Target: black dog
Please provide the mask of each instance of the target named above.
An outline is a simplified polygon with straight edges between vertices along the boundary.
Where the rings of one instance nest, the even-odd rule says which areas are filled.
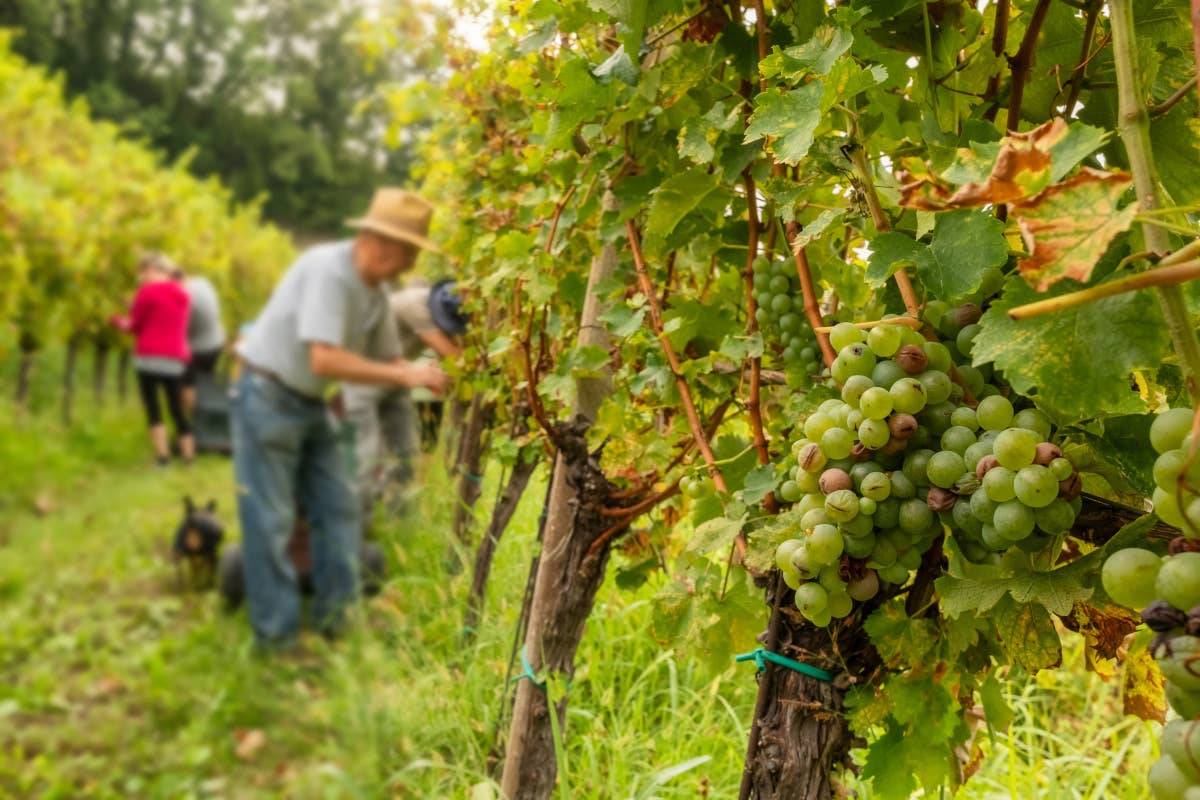
[[[215,515],[216,501],[212,500],[203,508],[196,507],[191,498],[184,496],[185,517],[176,530],[172,551],[181,587],[197,590],[212,586],[216,575],[220,545],[224,535],[224,528]],[[185,583],[184,571],[188,575]]]

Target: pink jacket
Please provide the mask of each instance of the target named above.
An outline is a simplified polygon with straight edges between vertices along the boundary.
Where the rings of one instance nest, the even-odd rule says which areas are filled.
[[[135,353],[139,356],[148,356],[174,359],[186,362],[190,361],[191,355],[188,349],[186,336],[190,302],[188,294],[180,284],[172,280],[163,280],[143,284],[134,297],[129,316],[114,318],[113,322],[120,328],[136,335]]]

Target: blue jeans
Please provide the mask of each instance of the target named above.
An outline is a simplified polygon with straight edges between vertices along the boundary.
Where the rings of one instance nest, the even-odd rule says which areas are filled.
[[[361,539],[361,519],[338,439],[323,402],[294,392],[264,375],[245,370],[232,391],[231,411],[235,473],[244,552],[244,574],[250,619],[258,644],[269,646],[285,644],[296,637],[300,623],[300,599],[296,572],[287,551],[299,506],[310,525],[315,597],[313,616],[318,628],[331,633],[341,624],[346,607],[354,602],[358,586],[357,560]]]

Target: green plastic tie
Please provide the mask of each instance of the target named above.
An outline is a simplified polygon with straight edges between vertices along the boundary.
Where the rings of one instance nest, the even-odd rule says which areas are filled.
[[[762,673],[766,668],[766,662],[768,661],[825,682],[832,682],[834,677],[831,673],[766,650],[761,647],[751,652],[735,656],[735,662],[754,661],[757,667],[757,672]]]
[[[463,476],[468,480],[477,483],[481,483],[483,479],[483,475],[477,475],[468,471],[464,471]]]
[[[536,674],[533,669],[531,664],[527,658],[524,648],[522,646],[520,655],[523,672],[512,678],[510,682],[516,682],[525,679],[530,680],[533,685],[545,691],[545,681],[539,681]]]

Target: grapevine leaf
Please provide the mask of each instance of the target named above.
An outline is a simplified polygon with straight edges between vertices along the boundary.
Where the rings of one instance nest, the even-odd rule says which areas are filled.
[[[743,486],[743,501],[748,504],[755,504],[759,502],[774,490],[779,482],[774,470],[770,465],[762,465],[751,470],[746,476]]]
[[[820,100],[823,89],[821,81],[815,80],[790,91],[775,89],[760,93],[755,99],[755,109],[745,134],[744,143],[751,143],[765,137],[769,140],[771,149],[779,162],[786,164],[796,164],[804,158],[812,144],[815,131],[821,120]]]
[[[819,237],[835,222],[842,218],[846,214],[846,209],[826,209],[821,212],[816,219],[803,225],[801,232],[797,235],[793,243],[794,247],[806,247],[814,240]]]
[[[1165,721],[1166,703],[1164,691],[1165,687],[1163,675],[1151,656],[1144,640],[1130,649],[1123,662],[1122,689],[1123,710],[1127,714],[1132,714],[1142,719],[1148,720]]]
[[[897,269],[914,263],[918,255],[924,247],[906,234],[897,232],[885,232],[870,242],[871,253],[866,274],[866,280],[873,287],[881,287]]]
[[[838,27],[822,26],[815,31],[813,36],[803,44],[772,53],[760,62],[760,72],[763,78],[779,77],[791,81],[797,81],[810,74],[827,74],[853,44],[853,36],[848,30]]]
[[[920,664],[930,659],[937,648],[937,632],[933,621],[921,618],[915,619],[909,618],[902,603],[892,602],[878,608],[864,621],[863,626],[885,663],[893,665],[911,665]]]
[[[719,517],[705,522],[697,527],[687,546],[687,550],[700,555],[728,549],[745,524],[747,515],[743,514],[737,518]]]
[[[720,179],[702,167],[697,167],[666,179],[660,184],[651,201],[646,227],[647,233],[662,237],[669,235],[686,215],[698,207],[706,197],[716,189]]]
[[[1103,421],[1103,435],[1086,434],[1087,441],[1105,461],[1116,466],[1120,471],[1121,476],[1132,484],[1135,489],[1148,497],[1154,490],[1153,470],[1156,455],[1149,446],[1149,429],[1154,417],[1144,414],[1135,414],[1109,417]]]
[[[695,587],[679,581],[672,581],[659,590],[654,599],[655,612],[651,624],[651,634],[660,644],[667,645],[682,639],[691,627],[695,610]]]
[[[774,516],[764,525],[747,533],[747,547],[743,562],[748,570],[761,574],[767,572],[775,567],[775,553],[778,546],[784,541],[797,535],[797,528],[800,517],[795,507]]]
[[[1129,374],[1134,370],[1158,366],[1167,354],[1168,338],[1158,305],[1147,292],[1127,293],[1061,311],[1019,321],[1010,320],[1006,313],[1014,307],[1045,298],[1019,279],[1010,278],[1001,297],[994,302],[981,321],[982,327],[975,340],[972,353],[976,365],[992,361],[1017,392],[1028,397],[1035,394],[1038,403],[1067,423],[1096,416],[1145,413],[1146,403],[1129,385]],[[1061,285],[1050,292],[1050,297],[1071,291]]]
[[[1085,168],[1072,178],[1050,187],[1034,198],[1013,204],[1012,208],[1030,255],[1018,264],[1021,274],[1041,292],[1066,276],[1085,283],[1113,239],[1129,228],[1138,209],[1133,203],[1120,210],[1117,203],[1132,179],[1125,173],[1107,173]]]
[[[1051,183],[1056,183],[1060,181],[1087,156],[1104,146],[1110,137],[1109,133],[1103,129],[1078,122],[1072,122],[1065,137],[1055,143],[1051,148],[1052,162]]]
[[[957,617],[965,613],[984,614],[992,609],[1008,590],[1007,579],[973,580],[948,575],[935,579],[935,588],[938,593],[941,611],[950,617]]]
[[[865,738],[872,734],[877,727],[885,722],[893,706],[891,695],[879,688],[868,685],[853,686],[846,694],[845,702],[851,729],[855,734]]]
[[[878,797],[903,798],[910,797],[917,786],[912,765],[929,758],[926,743],[916,737],[907,735],[903,729],[897,726],[890,726],[884,734],[870,743],[867,749],[866,760],[862,773],[863,779],[871,782]]]
[[[867,90],[885,82],[888,76],[887,69],[880,65],[862,66],[849,57],[838,61],[828,76],[826,89],[821,100],[822,111],[827,112],[839,102],[844,102]]]
[[[614,77],[629,85],[636,84],[639,74],[639,69],[626,52],[623,44],[614,51],[604,62],[594,69],[592,73],[594,77],[602,79]]]
[[[1074,605],[1089,598],[1093,590],[1089,587],[1080,586],[1077,571],[1068,567],[1041,572],[1032,572],[1010,578],[1009,595],[1019,603],[1038,603],[1051,613],[1062,616],[1070,613]]]
[[[1061,662],[1061,643],[1049,613],[1039,603],[1020,604],[1005,596],[996,605],[995,623],[1002,647],[1009,660],[1033,674],[1041,669],[1058,666]]]
[[[1008,256],[1008,246],[1003,234],[1004,225],[991,214],[981,211],[964,210],[945,213],[938,217],[932,241],[928,248],[919,252],[915,261],[917,271],[926,287],[934,296],[952,303],[960,301],[980,289],[984,273],[1005,263]]]
[[[764,343],[760,331],[749,335],[735,334],[727,334],[722,342],[718,352],[723,356],[739,363],[745,359],[761,357],[764,352]]]
[[[1193,93],[1191,97],[1171,110],[1164,118],[1156,119],[1151,131],[1157,172],[1172,201],[1179,205],[1188,205],[1200,202],[1200,170],[1197,165],[1196,153],[1200,151],[1200,121]]]
[[[1128,635],[1136,630],[1140,620],[1139,615],[1118,606],[1106,606],[1102,608],[1086,603],[1076,604],[1071,614],[1063,619],[1065,626],[1080,633],[1084,637],[1086,663],[1088,668],[1107,679],[1115,674],[1114,662]]]
[[[1015,714],[1005,697],[1003,685],[990,673],[978,690],[979,698],[984,710],[984,716],[990,731],[1006,731]]]

